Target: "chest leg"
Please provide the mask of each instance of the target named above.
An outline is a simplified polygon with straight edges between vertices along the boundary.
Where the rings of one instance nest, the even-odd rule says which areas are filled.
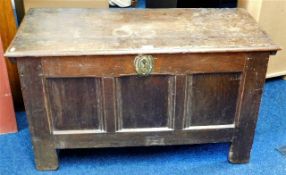
[[[239,108],[239,112],[236,119],[235,124],[236,122],[236,127],[229,154],[229,161],[233,163],[247,163],[249,160],[254,137],[255,130],[259,109],[260,101],[263,89],[263,85],[265,80],[266,69],[267,69],[268,56],[261,54],[255,55],[249,55],[253,58],[248,58],[247,63],[245,68],[244,83],[243,91],[241,97],[241,102]]]

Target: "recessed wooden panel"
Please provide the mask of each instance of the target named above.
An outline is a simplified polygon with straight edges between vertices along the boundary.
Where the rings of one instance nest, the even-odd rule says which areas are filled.
[[[101,84],[101,80],[96,78],[50,78],[46,80],[46,88],[50,110],[50,114],[54,130],[73,130],[96,129],[103,129],[102,123]]]
[[[132,76],[122,77],[117,79],[117,99],[118,117],[117,121],[118,129],[127,129],[132,128],[136,129],[143,128],[168,128],[172,127],[172,119],[174,107],[174,78],[169,76],[163,76],[155,75],[157,76],[142,77]]]
[[[187,77],[187,92],[186,97],[185,120],[185,127],[196,126],[219,125],[228,124],[232,124],[234,121],[236,111],[238,94],[239,92],[239,86],[241,77],[239,73],[219,73],[215,74],[203,74],[191,75]]]

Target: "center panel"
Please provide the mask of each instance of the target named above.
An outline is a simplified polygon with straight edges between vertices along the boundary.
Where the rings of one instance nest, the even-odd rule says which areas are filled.
[[[116,82],[117,106],[117,128],[119,131],[123,129],[129,129],[129,131],[141,129],[151,129],[150,130],[158,129],[158,131],[169,128],[169,129],[173,128],[174,102],[174,96],[175,92],[174,83],[174,77],[170,76],[162,75],[155,75],[146,77],[129,76],[117,78]]]

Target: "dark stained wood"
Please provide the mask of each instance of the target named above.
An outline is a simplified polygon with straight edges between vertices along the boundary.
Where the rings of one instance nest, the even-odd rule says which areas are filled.
[[[185,106],[187,91],[187,76],[185,75],[179,75],[175,76],[176,81],[175,88],[175,121],[174,126],[176,130],[179,130],[183,129],[184,125],[185,109],[186,111]]]
[[[197,9],[145,10],[117,10],[113,11],[76,9],[44,9],[30,11],[7,55],[16,57],[20,74],[22,89],[35,151],[35,157],[37,168],[42,170],[55,169],[59,166],[55,149],[101,147],[146,146],[232,142],[228,161],[235,163],[243,163],[248,161],[252,144],[262,90],[269,54],[278,49],[260,29],[245,11],[236,9]],[[145,53],[154,57],[154,61],[149,61],[140,68],[153,68],[148,76],[137,75],[134,58]],[[154,36],[149,37],[149,32],[155,32]],[[152,59],[148,55],[147,60]]]
[[[45,82],[42,78],[42,70],[41,61],[38,59],[26,58],[28,59],[18,60],[18,68],[20,76],[22,92],[25,103],[25,107],[28,118],[30,132],[32,136],[33,147],[35,156],[35,160],[37,169],[44,170],[58,169],[58,163],[57,154],[54,145],[52,141],[51,130],[51,122],[48,116],[47,101],[43,83]]]
[[[212,129],[198,130],[189,132],[183,131],[173,131],[155,132],[146,132],[128,133],[130,132],[110,134],[104,133],[94,135],[90,134],[59,134],[53,136],[54,140],[55,147],[60,149],[69,148],[88,148],[111,147],[139,146],[153,146],[174,145],[195,144],[210,143],[229,142],[232,140],[234,128],[227,128],[225,129]]]
[[[136,128],[152,128],[169,127],[173,127],[172,122],[174,106],[173,93],[174,95],[174,78],[172,77],[160,75],[155,76],[141,77],[132,76],[126,77],[121,77],[117,82],[118,91],[117,89],[118,111],[117,118],[119,129]]]
[[[69,69],[73,76],[69,76],[69,71],[52,76],[48,73],[56,70],[52,67],[48,67],[47,63],[51,63],[52,59],[43,58],[43,59],[34,58],[18,59],[19,68],[21,76],[24,98],[28,98],[26,106],[30,124],[33,135],[33,142],[35,146],[35,156],[38,169],[54,169],[58,166],[55,152],[56,148],[108,147],[121,146],[143,146],[227,142],[233,141],[230,156],[230,162],[244,162],[252,143],[253,133],[253,124],[250,129],[246,123],[244,128],[241,123],[248,121],[251,117],[255,118],[257,113],[245,114],[242,110],[243,105],[253,103],[250,99],[254,98],[259,102],[259,95],[250,91],[247,97],[243,97],[253,82],[259,83],[256,87],[263,84],[264,77],[260,73],[260,66],[265,70],[267,63],[264,57],[268,57],[270,53],[255,53],[251,54],[247,53],[243,54],[237,53],[237,55],[231,54],[214,54],[212,58],[211,54],[186,55],[176,55],[177,61],[169,62],[169,71],[161,75],[159,71],[147,77],[141,77],[134,74],[106,77],[100,74],[98,75],[91,69],[81,76],[85,69]],[[209,64],[204,61],[220,59],[225,57],[225,62],[220,63],[229,66],[227,71],[215,71],[220,66]],[[191,67],[198,72],[190,73],[182,71],[187,69],[175,69],[186,65],[199,64],[204,65],[201,72],[199,67]],[[85,65],[87,69],[96,67],[100,58],[96,57],[83,57],[83,60],[87,60],[89,66]],[[63,57],[63,62],[68,60],[71,65],[76,65],[78,59]],[[254,106],[248,105],[247,111],[258,110],[257,102]],[[116,65],[107,63],[105,65],[111,72]],[[255,57],[255,62],[248,60],[249,55]],[[35,118],[35,113],[46,120]],[[248,119],[239,117],[243,113]],[[246,134],[249,128],[252,135]],[[29,100],[28,96],[32,96],[33,100]],[[261,75],[255,78],[249,78],[254,76]],[[58,60],[59,65],[64,65]],[[29,90],[25,88],[32,86]],[[131,58],[126,55],[126,59]],[[245,98],[250,98],[245,102]]]
[[[187,81],[187,96],[185,118],[185,127],[195,126],[216,125],[231,124],[234,122],[235,112],[236,114],[237,100],[239,91],[239,87],[241,79],[240,73],[216,73],[212,74],[199,74],[188,76]]]
[[[33,147],[35,158],[36,168],[39,170],[54,170],[58,169],[58,157],[55,145],[51,140],[39,140],[35,139],[38,137],[34,137],[33,140]]]
[[[136,75],[134,64],[134,59],[137,55],[121,55],[119,56],[92,56],[77,58],[79,57],[53,57],[53,59],[46,57],[42,61],[45,77],[80,77],[91,76],[114,77]],[[189,74],[200,73],[235,72],[242,72],[245,64],[245,53],[229,54],[222,53],[220,54],[180,54],[175,56],[167,54],[153,55],[155,58],[152,74]]]
[[[256,125],[263,88],[264,83],[266,74],[268,59],[269,55],[266,53],[252,53],[247,56],[247,62],[244,73],[244,81],[242,95],[241,93],[242,98],[240,102],[239,111],[235,120],[236,126],[235,132],[229,154],[229,161],[233,163],[244,163],[248,162],[250,157],[250,153],[252,146]]]
[[[66,130],[95,129],[102,130],[103,128],[102,98],[101,80],[97,78],[65,78],[61,79],[57,78],[55,79],[46,79],[46,90],[48,98],[50,113],[53,125],[53,130]]]
[[[117,130],[116,119],[116,99],[115,95],[116,91],[115,86],[115,79],[113,78],[102,78],[102,84],[103,102],[104,118],[105,126],[105,130],[108,132],[113,133]]]
[[[37,9],[33,9],[27,13],[22,23],[21,28],[7,53],[8,57],[37,56],[71,56],[94,55],[110,55],[143,54],[168,53],[174,54],[183,53],[229,52],[264,51],[274,51],[280,48],[262,31],[258,26],[255,20],[250,16],[246,10],[240,9],[132,9]]]

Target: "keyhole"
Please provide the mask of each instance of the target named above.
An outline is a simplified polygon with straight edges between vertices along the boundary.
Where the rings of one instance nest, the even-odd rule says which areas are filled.
[[[145,59],[142,60],[143,66],[143,68],[146,68],[146,63],[147,63]]]

